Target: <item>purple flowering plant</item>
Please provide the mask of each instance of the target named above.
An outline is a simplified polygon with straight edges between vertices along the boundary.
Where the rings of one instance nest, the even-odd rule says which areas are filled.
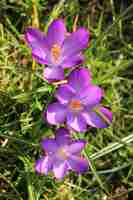
[[[84,57],[81,53],[81,51],[87,47],[89,39],[89,33],[86,29],[82,28],[80,28],[76,31],[70,34],[67,31],[64,23],[63,20],[57,19],[59,20],[54,20],[51,24],[48,29],[47,35],[46,35],[37,29],[33,28],[27,28],[25,36],[27,43],[32,50],[32,55],[38,63],[44,64],[48,67],[45,67],[44,72],[44,78],[50,82],[64,79],[64,70],[65,68],[69,68],[81,63],[84,61]]]
[[[69,170],[72,170],[80,174],[81,173],[88,170],[88,164],[87,160],[80,155],[80,152],[84,149],[86,142],[85,140],[77,140],[73,141],[70,134],[68,130],[64,128],[61,128],[56,131],[55,140],[54,138],[46,139],[46,138],[41,141],[41,145],[44,151],[45,151],[45,155],[38,159],[35,166],[36,171],[39,173],[47,175],[49,171],[53,171],[54,175],[57,179],[61,179],[67,174]]]
[[[55,94],[55,98],[56,97],[58,101],[49,105],[47,109],[46,117],[48,122],[51,124],[60,124],[65,122],[66,121],[67,126],[75,131],[79,132],[83,132],[87,130],[87,125],[94,127],[101,128],[105,128],[109,125],[112,120],[112,114],[107,108],[103,107],[100,103],[103,96],[103,91],[100,87],[96,86],[91,83],[91,77],[90,72],[86,69],[82,67],[83,68],[78,68],[72,71],[68,77],[68,83],[63,85],[58,88]]]
[[[45,65],[43,76],[50,84],[58,80],[60,84],[56,91],[54,96],[56,97],[57,101],[48,105],[47,109],[44,113],[47,122],[52,125],[63,125],[68,128],[60,128],[56,131],[55,138],[45,138],[41,141],[41,145],[46,154],[36,161],[35,170],[39,173],[47,175],[49,172],[53,172],[55,177],[58,179],[62,179],[71,170],[76,172],[79,174],[88,170],[89,164],[85,158],[81,155],[81,151],[85,148],[86,140],[73,140],[71,132],[86,132],[88,127],[103,128],[108,127],[112,121],[112,112],[107,108],[101,105],[101,103],[104,93],[100,87],[93,84],[92,81],[91,73],[86,67],[78,67],[85,59],[81,51],[87,47],[90,35],[87,29],[81,28],[74,32],[68,34],[63,20],[58,19],[53,21],[48,28],[47,35],[35,28],[27,28],[25,35],[26,42],[31,49],[33,58],[39,63]],[[67,77],[65,77],[64,68],[71,70]]]

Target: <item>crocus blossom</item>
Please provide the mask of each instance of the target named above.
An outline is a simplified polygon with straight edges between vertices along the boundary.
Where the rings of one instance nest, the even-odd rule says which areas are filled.
[[[31,27],[26,30],[26,32],[25,37],[28,44],[32,50],[32,54],[33,58],[35,58],[38,63],[45,64],[47,65],[45,69],[44,70],[44,78],[51,82],[54,81],[59,80],[63,80],[64,78],[64,68],[68,68],[74,66],[83,62],[84,58],[82,54],[81,53],[82,50],[86,48],[88,43],[89,37],[89,33],[86,29],[82,28],[80,28],[76,31],[68,35],[63,21],[59,19],[57,19],[52,22],[48,29],[47,35],[46,35],[39,30]]]
[[[54,174],[57,179],[61,179],[67,174],[69,170],[72,170],[78,173],[82,173],[88,170],[88,163],[86,159],[80,155],[80,153],[85,146],[86,142],[83,140],[78,140],[72,141],[72,140],[69,133],[67,129],[63,128],[61,128],[57,130],[56,134],[55,139],[51,138],[52,139],[47,139],[47,138],[42,140],[41,145],[46,155],[37,160],[36,163],[35,168],[37,172],[43,174],[47,175],[49,171],[53,171]]]
[[[55,96],[56,97],[58,101],[49,105],[48,106],[46,115],[47,121],[51,124],[60,124],[66,122],[68,127],[69,127],[75,131],[79,132],[83,132],[86,131],[88,125],[92,127],[103,128],[107,127],[111,122],[112,120],[112,113],[106,108],[101,105],[100,106],[101,99],[103,95],[103,90],[99,87],[92,84],[91,83],[91,76],[89,71],[85,68],[77,68],[71,72],[68,78],[68,83],[63,85],[58,88],[56,93]]]

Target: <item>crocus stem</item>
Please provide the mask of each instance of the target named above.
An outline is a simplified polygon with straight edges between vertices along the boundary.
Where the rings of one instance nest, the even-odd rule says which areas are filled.
[[[28,198],[26,199],[31,200],[37,200],[36,195],[37,197],[35,188],[32,182],[32,178],[31,171],[33,172],[33,170],[32,166],[31,161],[28,157],[22,156],[20,156],[19,159],[23,162],[26,175],[27,184],[28,194]]]
[[[35,200],[33,189],[31,183],[28,183],[28,188],[29,196],[29,200]]]

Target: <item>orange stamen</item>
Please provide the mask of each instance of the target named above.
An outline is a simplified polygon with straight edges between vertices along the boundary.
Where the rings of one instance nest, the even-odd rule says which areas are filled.
[[[67,155],[65,150],[63,149],[65,148],[60,148],[58,151],[58,155],[65,160],[67,159],[68,155]]]
[[[80,101],[78,100],[72,100],[70,103],[70,109],[74,111],[78,111],[82,109],[82,105]]]
[[[61,48],[58,44],[54,44],[51,49],[51,53],[53,61],[56,62],[59,60],[61,53]]]

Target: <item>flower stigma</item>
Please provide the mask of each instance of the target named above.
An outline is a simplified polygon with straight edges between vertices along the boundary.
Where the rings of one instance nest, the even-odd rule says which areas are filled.
[[[66,160],[68,157],[66,150],[64,148],[60,148],[58,151],[58,155],[64,160]]]
[[[58,62],[59,59],[61,54],[61,48],[58,44],[54,44],[51,49],[51,52],[52,58],[54,62]]]
[[[69,105],[69,106],[72,111],[79,111],[83,109],[83,107],[80,101],[78,100],[72,100]]]

